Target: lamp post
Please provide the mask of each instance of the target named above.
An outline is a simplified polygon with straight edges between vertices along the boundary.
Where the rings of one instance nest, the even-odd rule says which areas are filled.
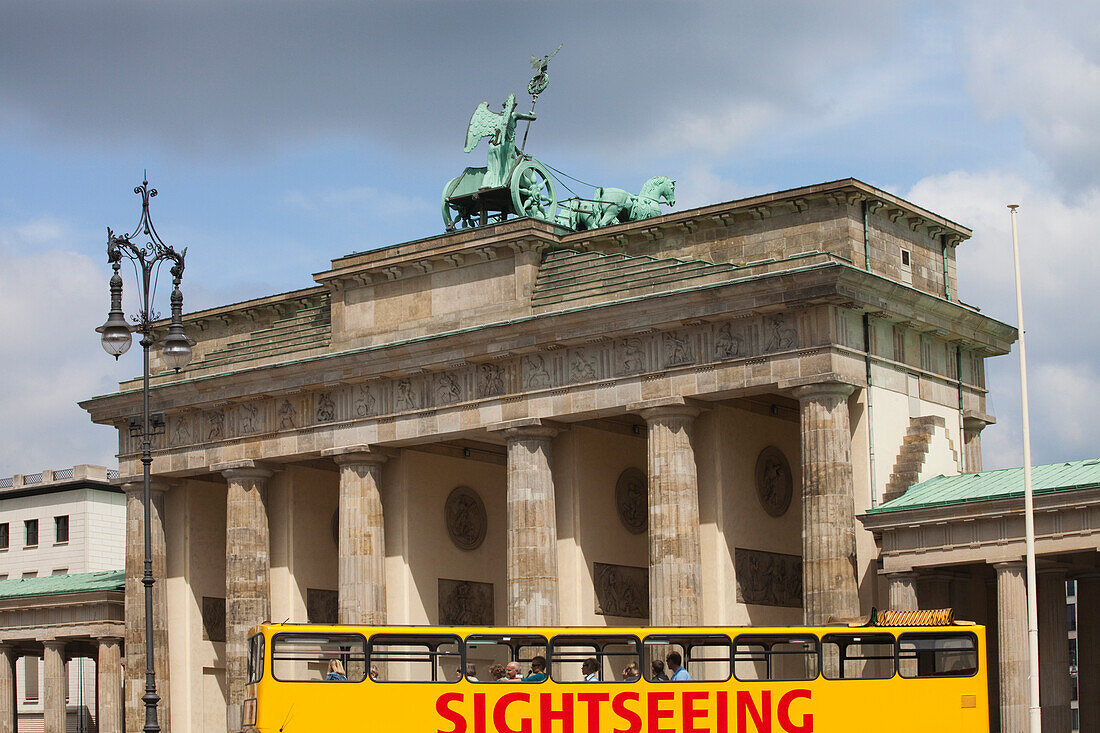
[[[133,233],[117,235],[108,227],[107,255],[114,271],[110,281],[111,305],[107,321],[98,328],[104,350],[117,359],[130,348],[132,341],[131,329],[122,311],[122,278],[119,273],[124,256],[132,262],[139,277],[141,309],[133,318],[134,328],[142,337],[139,342],[143,349],[142,419],[139,426],[133,419],[130,426],[131,435],[141,435],[144,497],[144,570],[142,581],[144,587],[146,683],[142,700],[145,705],[144,733],[160,733],[156,707],[161,697],[157,696],[154,666],[153,622],[153,588],[151,526],[151,496],[150,477],[152,437],[164,429],[163,419],[153,426],[150,413],[150,348],[155,344],[153,325],[160,315],[151,309],[160,264],[169,261],[174,285],[170,298],[171,321],[162,345],[162,358],[168,367],[179,371],[191,361],[191,345],[183,330],[181,282],[186,251],[177,252],[159,237],[150,219],[149,202],[158,192],[150,188],[147,179],[133,191],[142,196],[142,214]],[[135,243],[142,236],[149,238],[145,244]]]

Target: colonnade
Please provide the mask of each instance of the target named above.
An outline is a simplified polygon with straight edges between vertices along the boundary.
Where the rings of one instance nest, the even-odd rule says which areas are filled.
[[[830,382],[798,389],[802,420],[804,614],[807,623],[819,623],[832,616],[849,617],[859,614],[856,578],[851,442],[847,400],[852,386]],[[642,416],[648,427],[648,474],[650,623],[654,625],[700,625],[703,619],[699,492],[692,428],[702,407],[679,398],[626,406],[625,411]],[[565,425],[528,418],[494,427],[507,444],[507,622],[511,625],[553,625],[559,623],[559,588],[555,490],[552,469],[552,440]],[[270,553],[266,485],[278,465],[250,460],[211,465],[227,482],[226,551],[226,638],[227,722],[230,731],[239,731],[247,665],[247,630],[269,618]],[[340,623],[379,624],[386,622],[382,465],[392,452],[384,447],[356,445],[323,452],[339,467],[338,614]],[[144,629],[139,563],[129,557],[142,542],[127,542],[127,658],[139,661],[127,667],[130,684],[127,718],[143,715],[140,698],[145,683],[136,679],[144,668],[143,647],[137,643]],[[164,558],[163,499],[154,498],[153,573]],[[167,644],[156,658],[158,690],[162,698],[161,729],[167,730]],[[154,602],[154,631],[160,644],[166,616],[162,590]],[[140,530],[141,503],[128,502],[128,526]],[[127,730],[141,728],[128,722]]]

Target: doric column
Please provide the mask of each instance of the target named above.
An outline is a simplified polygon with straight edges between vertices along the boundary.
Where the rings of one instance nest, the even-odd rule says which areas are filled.
[[[917,579],[918,608],[923,609],[945,609],[951,607],[951,583],[954,577],[948,572],[930,572],[919,575]]]
[[[981,433],[988,424],[985,420],[971,416],[965,416],[963,420],[964,466],[966,473],[975,473],[983,470],[981,442]]]
[[[912,611],[919,609],[916,588],[916,573],[911,572],[886,573],[886,577],[889,582],[889,610]]]
[[[121,662],[121,639],[113,637],[102,637],[98,639],[96,702],[98,733],[122,733]]]
[[[803,478],[802,512],[804,620],[807,625],[821,625],[831,617],[849,618],[858,616],[860,608],[857,588],[853,474],[851,462],[851,439],[847,399],[854,389],[851,385],[837,383],[822,383],[798,388],[795,393],[800,401],[802,474]]]
[[[270,619],[270,542],[265,483],[274,471],[257,461],[241,460],[213,466],[213,470],[222,473],[228,482],[226,522],[226,642],[227,723],[229,732],[241,730],[241,712],[247,673],[247,634],[252,627]]]
[[[1015,561],[995,564],[997,583],[998,637],[999,657],[1001,733],[1026,733],[1028,726],[1028,653],[1026,570],[1024,561]]]
[[[338,511],[338,621],[342,624],[365,625],[382,625],[386,623],[386,601],[384,568],[385,550],[381,484],[382,466],[389,454],[367,446],[354,446],[323,451],[323,455],[332,457],[340,468]]]
[[[142,581],[144,573],[144,487],[141,480],[123,483],[126,500],[125,601],[125,714],[127,730],[141,731],[145,723],[145,705],[141,698],[145,694],[146,680],[145,590]],[[154,673],[159,703],[157,707],[159,724],[163,733],[170,732],[169,697],[170,693],[166,579],[167,573],[164,522],[164,494],[168,487],[165,483],[154,480],[151,484],[151,549],[153,584],[153,617]]]
[[[1078,611],[1077,637],[1078,645],[1078,699],[1081,731],[1091,731],[1100,730],[1100,573],[1094,572],[1077,576],[1077,590],[1076,599]]]
[[[507,514],[508,624],[520,626],[551,626],[559,624],[559,602],[555,491],[551,469],[551,441],[557,430],[538,424],[508,428],[504,432],[507,442]]]
[[[0,643],[0,733],[15,733],[15,718],[16,708],[15,685],[15,665],[17,657],[12,645]]]
[[[1068,630],[1066,592],[1066,572],[1064,568],[1041,568],[1038,573],[1038,613],[1040,677],[1040,698],[1043,733],[1070,733],[1070,702],[1071,692],[1068,653]]]
[[[648,427],[648,461],[650,624],[658,626],[696,626],[702,624],[701,555],[697,469],[692,438],[694,421],[700,412],[697,408],[681,403],[650,407],[639,410]]]
[[[68,683],[65,666],[65,642],[56,640],[46,640],[44,644],[43,701],[45,733],[66,733],[66,697]]]

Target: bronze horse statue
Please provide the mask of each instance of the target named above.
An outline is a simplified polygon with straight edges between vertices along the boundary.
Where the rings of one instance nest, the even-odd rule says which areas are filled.
[[[650,218],[660,215],[660,204],[674,205],[675,181],[665,176],[656,176],[646,181],[639,194],[635,195],[623,189],[601,187],[596,189],[592,200],[575,199],[561,204],[557,219],[559,223],[578,231],[595,229],[613,224]]]

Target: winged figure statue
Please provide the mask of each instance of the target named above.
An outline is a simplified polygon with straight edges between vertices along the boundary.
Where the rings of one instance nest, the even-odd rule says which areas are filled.
[[[519,120],[535,120],[535,115],[517,112],[515,94],[510,94],[504,102],[501,113],[490,111],[488,102],[483,102],[475,109],[467,129],[465,152],[469,153],[476,147],[482,138],[489,137],[488,164],[482,187],[498,187],[504,185],[515,159],[515,135],[516,125]]]

